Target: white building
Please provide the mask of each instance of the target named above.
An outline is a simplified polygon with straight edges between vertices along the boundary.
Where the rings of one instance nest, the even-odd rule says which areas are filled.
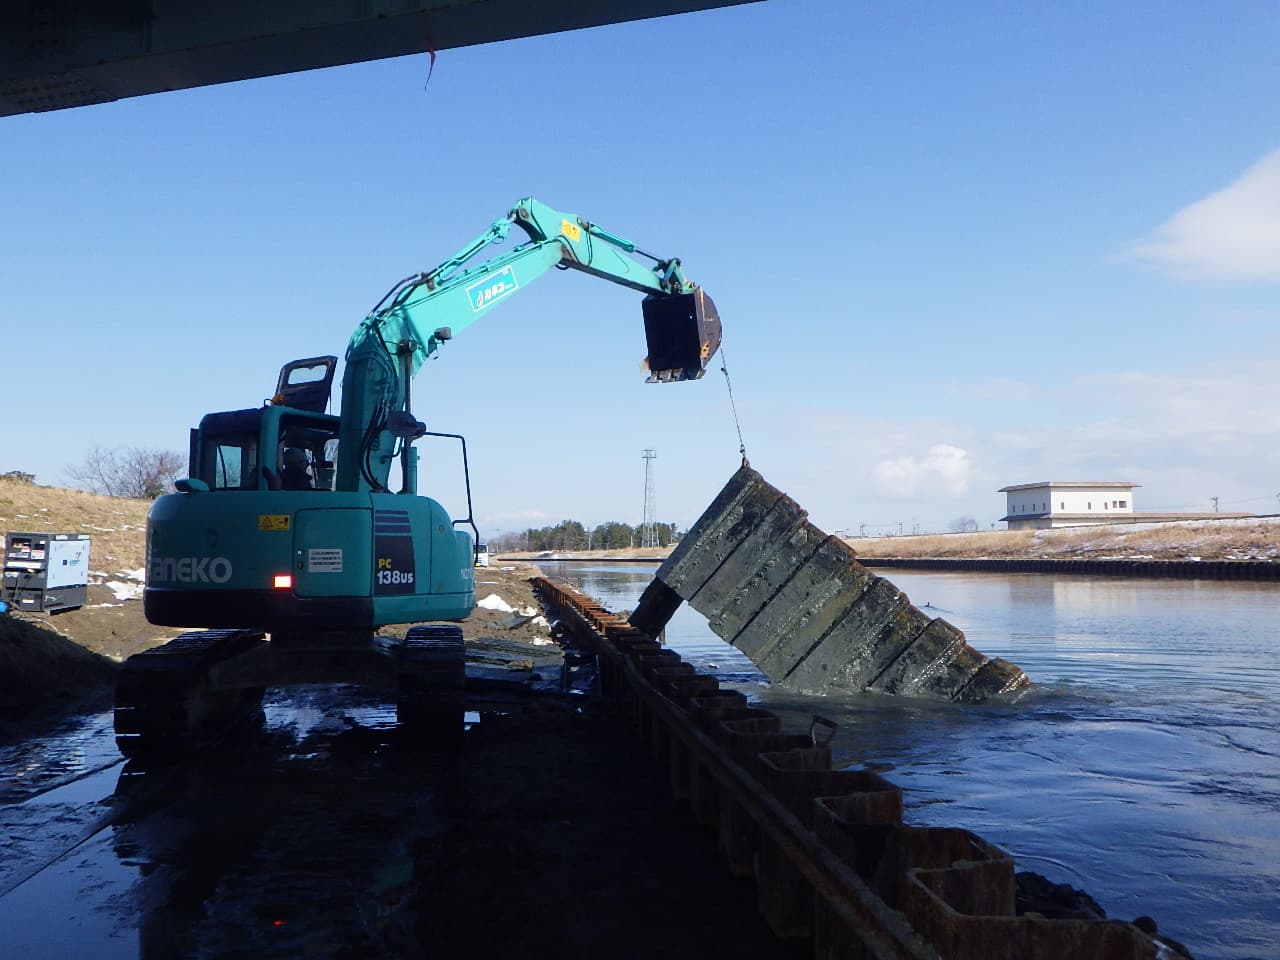
[[[1000,519],[1007,522],[1009,530],[1047,528],[1135,521],[1132,490],[1139,484],[1114,481],[1089,482],[1083,481],[1050,481],[1039,483],[1012,485],[999,489],[1007,495],[1006,515]]]

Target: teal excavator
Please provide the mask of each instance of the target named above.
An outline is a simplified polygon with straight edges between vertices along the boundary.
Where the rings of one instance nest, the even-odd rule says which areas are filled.
[[[462,731],[465,669],[460,621],[474,609],[474,529],[468,484],[468,517],[453,519],[437,501],[417,494],[417,440],[425,436],[455,437],[466,448],[460,436],[430,433],[412,413],[410,383],[422,364],[446,341],[553,268],[573,268],[641,292],[650,383],[699,379],[720,344],[720,322],[712,299],[686,278],[679,260],[659,258],[589,221],[527,198],[441,265],[398,282],[360,323],[347,347],[340,414],[327,414],[337,358],[327,355],[294,361],[282,368],[272,400],[257,408],[207,414],[190,434],[190,475],[154,503],[148,517],[145,613],[151,624],[202,628],[126,660],[116,693],[115,728],[119,749],[131,759],[188,754],[259,711],[264,688],[298,683],[357,683],[395,691],[399,723],[412,738],[447,742]],[[507,240],[513,225],[528,238],[486,261],[479,254]],[[415,623],[404,640],[377,636],[378,627]],[[388,486],[398,461],[398,490]]]

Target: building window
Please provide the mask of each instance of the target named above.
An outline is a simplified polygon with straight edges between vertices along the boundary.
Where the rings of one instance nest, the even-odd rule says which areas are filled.
[[[1092,509],[1092,502],[1088,500],[1087,505],[1087,509],[1090,510]]]
[[[1065,510],[1065,502],[1060,501],[1060,510]]]
[[[1118,501],[1118,506],[1123,509],[1123,508],[1127,508],[1127,500]]]

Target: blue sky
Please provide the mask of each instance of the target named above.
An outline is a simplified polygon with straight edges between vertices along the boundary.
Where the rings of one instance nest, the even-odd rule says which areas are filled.
[[[253,406],[269,395],[285,360],[343,350],[352,329],[395,280],[441,262],[525,195],[579,214],[683,264],[720,306],[728,364],[751,462],[830,530],[944,530],[961,515],[987,526],[1004,513],[1004,484],[1073,479],[1136,481],[1138,509],[1235,509],[1280,510],[1280,165],[1278,7],[1272,3],[889,4],[772,0],[759,4],[440,53],[429,85],[424,55],[0,120],[0,332],[8,404],[0,471],[25,470],[52,485],[93,446],[185,449],[187,430],[206,411]],[[644,349],[638,294],[576,273],[553,273],[447,345],[414,382],[415,407],[433,429],[467,434],[477,514],[487,534],[559,521],[640,520],[645,448],[654,448],[659,519],[690,524],[737,466],[737,438],[719,365],[699,383],[646,385],[638,368]],[[456,502],[456,464],[444,455],[426,474],[448,506]]]

